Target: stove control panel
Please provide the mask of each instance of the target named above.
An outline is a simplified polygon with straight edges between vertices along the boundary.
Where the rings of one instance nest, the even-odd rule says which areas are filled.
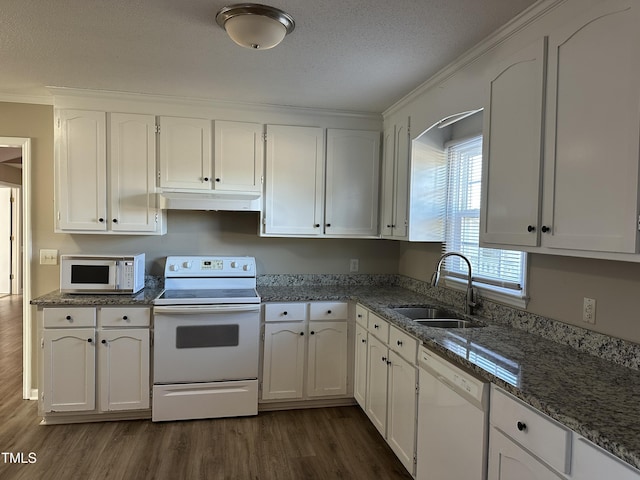
[[[165,277],[256,277],[256,265],[254,257],[208,256],[167,256],[165,266]]]

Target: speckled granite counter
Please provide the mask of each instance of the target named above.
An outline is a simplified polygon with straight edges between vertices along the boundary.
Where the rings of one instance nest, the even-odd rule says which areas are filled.
[[[439,304],[428,296],[397,286],[370,286],[358,285],[322,286],[258,286],[263,302],[283,301],[355,300],[383,318],[416,336],[428,347],[501,387],[632,465],[640,469],[640,372],[611,362],[535,334],[511,327],[488,318],[482,318],[487,327],[449,330],[420,326],[391,310],[388,305]]]

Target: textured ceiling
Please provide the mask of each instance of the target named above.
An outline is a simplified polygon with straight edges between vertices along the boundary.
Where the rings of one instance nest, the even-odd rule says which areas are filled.
[[[273,50],[254,51],[236,46],[215,23],[215,14],[221,7],[234,3],[212,0],[0,0],[0,93],[20,95],[46,95],[45,85],[272,104],[370,112],[381,112],[471,47],[532,4],[534,0],[276,0],[268,3],[289,12],[296,21],[295,31]]]

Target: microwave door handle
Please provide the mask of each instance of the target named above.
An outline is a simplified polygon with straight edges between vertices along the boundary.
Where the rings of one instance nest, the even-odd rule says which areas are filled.
[[[175,314],[210,314],[231,313],[252,312],[256,312],[260,310],[260,304],[249,304],[247,305],[193,305],[171,306],[154,306],[154,313]]]

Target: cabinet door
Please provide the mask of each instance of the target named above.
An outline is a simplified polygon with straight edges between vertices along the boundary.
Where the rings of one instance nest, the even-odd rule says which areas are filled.
[[[309,326],[307,393],[308,397],[346,395],[347,385],[347,321],[310,321]]]
[[[366,409],[367,364],[367,331],[364,327],[357,323],[356,322],[355,331],[355,355],[354,378],[354,397],[363,410]]]
[[[160,165],[160,187],[169,188],[200,190],[210,190],[212,177],[212,147],[211,135],[212,125],[211,120],[174,117],[160,117],[159,155]]]
[[[395,151],[396,129],[396,125],[392,125],[383,131],[383,146],[381,192],[381,217],[380,232],[383,237],[391,237],[393,233],[393,224],[394,220],[393,216],[394,206],[394,202],[393,198],[394,192],[394,170],[395,164],[394,157]]]
[[[640,471],[623,462],[584,438],[578,436],[574,436],[572,463],[573,467],[571,472],[573,478],[581,480],[598,480],[608,478],[618,480],[636,480],[640,479]]]
[[[415,469],[414,458],[416,447],[417,386],[418,382],[418,374],[416,366],[406,361],[394,352],[389,351],[388,394],[387,440],[392,449],[408,471],[413,475]]]
[[[303,385],[305,358],[305,322],[289,322],[287,323],[269,323],[265,324],[264,342],[262,399],[301,399],[303,395]]]
[[[115,329],[113,330],[101,330],[99,334],[98,355],[99,362],[100,410],[105,411],[144,409],[149,408],[150,386],[149,368],[150,356],[148,329]]]
[[[488,478],[492,480],[557,480],[562,478],[551,470],[537,459],[516,444],[494,427],[490,429],[490,448],[489,459]]]
[[[95,330],[91,328],[67,328],[59,329],[43,330],[43,362],[44,366],[43,377],[43,411],[48,412],[88,411],[95,409]]]
[[[322,128],[267,125],[266,177],[265,196],[263,219],[265,234],[314,236],[322,234],[324,189],[324,140]]]
[[[105,231],[107,227],[106,181],[106,114],[102,112],[77,110],[59,110],[56,125],[56,172],[57,230]]]
[[[213,186],[215,190],[229,191],[262,192],[262,176],[264,156],[263,125],[254,123],[222,121],[215,121],[214,150],[214,182]]]
[[[365,412],[383,437],[386,437],[387,427],[387,406],[388,354],[388,349],[386,345],[372,335],[368,335],[367,375],[366,406]]]
[[[378,191],[380,160],[380,133],[373,131],[327,129],[326,195],[325,234],[334,235],[374,236],[378,234],[378,206],[379,202]]]
[[[489,77],[486,107],[484,115],[483,163],[480,243],[534,246],[538,244],[542,148],[543,105],[546,58],[546,37],[516,54],[496,67]]]
[[[640,6],[638,0],[615,0],[596,3],[594,7],[549,36],[549,58],[546,144],[544,178],[543,226],[550,229],[540,237],[543,246],[581,250],[636,253],[637,248],[638,220],[638,161],[640,121],[638,106],[640,99],[640,56],[636,53],[640,41],[639,16]]]
[[[154,232],[158,226],[155,190],[156,158],[155,117],[151,115],[123,114],[111,113],[110,118],[110,153],[109,157],[110,185],[110,228],[114,231]]]
[[[381,206],[382,211],[380,229],[382,237],[391,238],[406,238],[407,234],[408,208],[409,151],[409,119],[406,121],[389,126],[383,133],[382,197]]]

